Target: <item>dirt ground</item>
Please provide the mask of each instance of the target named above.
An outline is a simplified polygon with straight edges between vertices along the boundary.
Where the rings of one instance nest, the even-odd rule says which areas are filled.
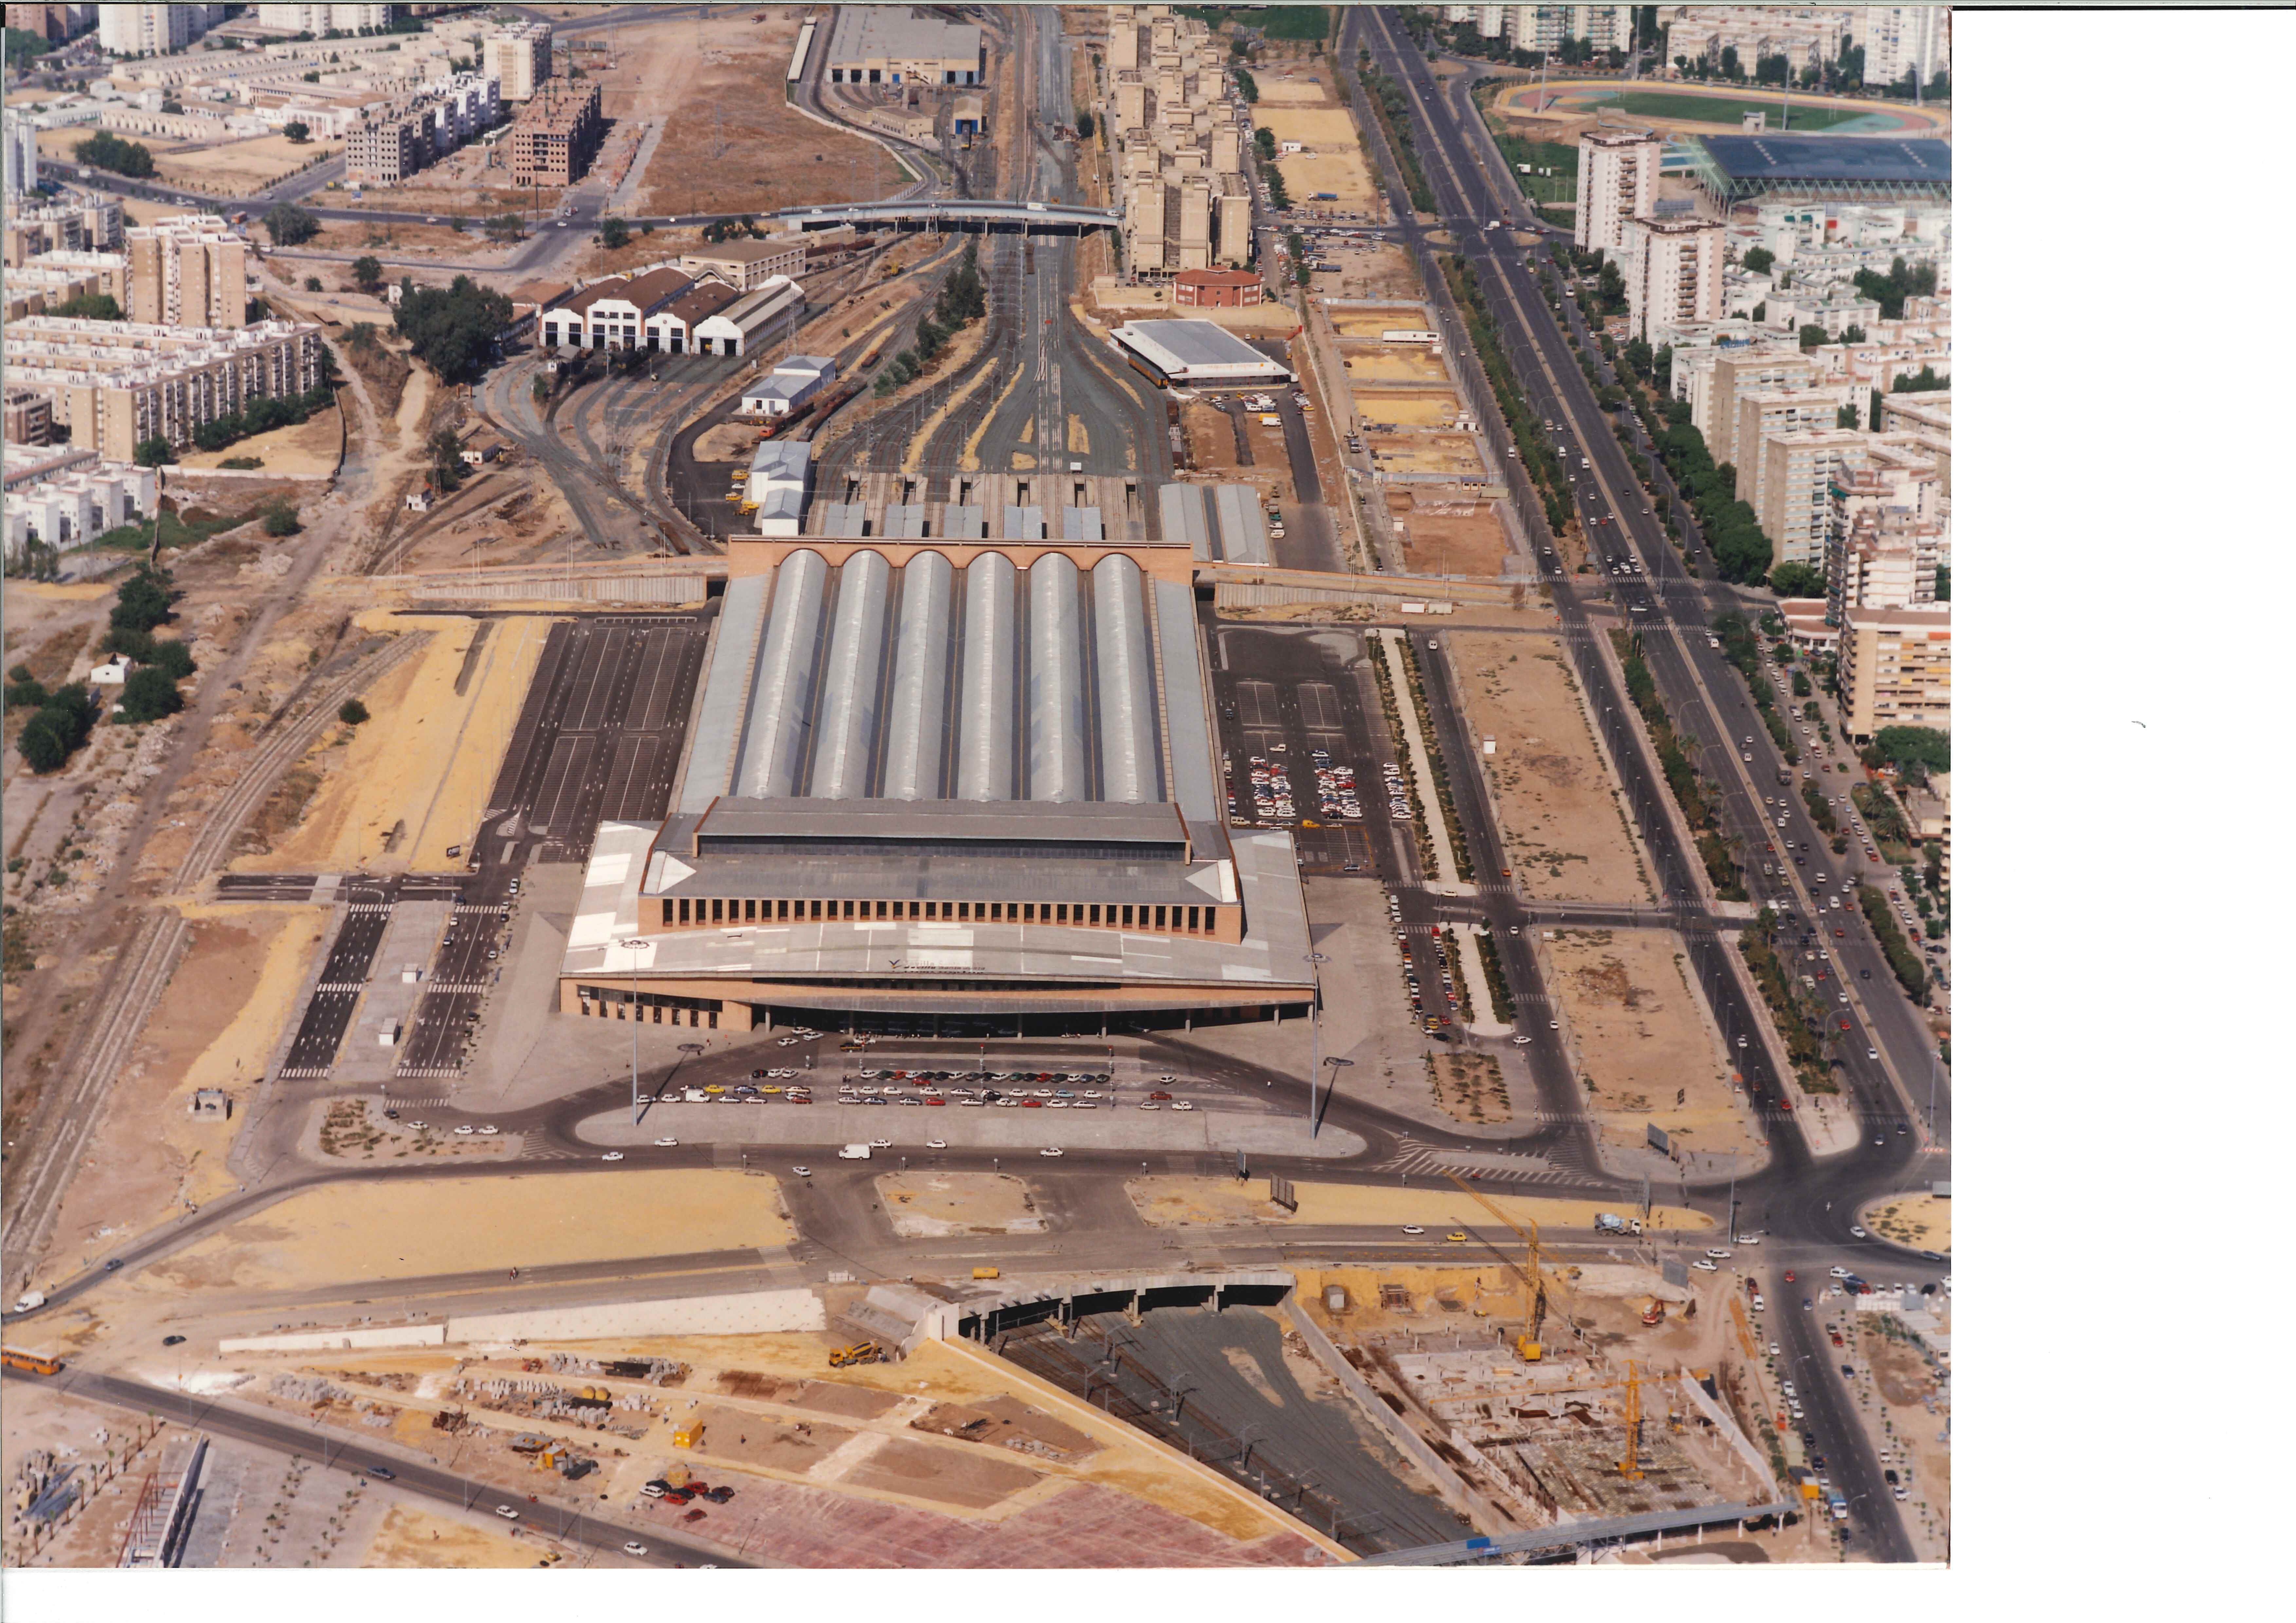
[[[1680,937],[1669,930],[1610,930],[1557,928],[1546,950],[1558,971],[1554,982],[1582,1073],[1595,1084],[1588,1097],[1605,1143],[1621,1148],[1642,1148],[1651,1123],[1667,1132],[1677,1153],[1759,1153],[1763,1140],[1734,1090],[1731,1071],[1689,980]]]
[[[666,131],[644,173],[636,212],[649,215],[760,212],[793,204],[871,199],[888,194],[899,184],[894,164],[881,148],[802,117],[785,104],[784,74],[804,13],[797,8],[770,7],[711,17],[704,45],[698,23],[685,19],[615,30],[615,67],[595,72],[609,119],[667,119]]]
[[[1438,1104],[1456,1119],[1479,1123],[1504,1123],[1513,1119],[1511,1098],[1499,1060],[1490,1054],[1451,1053],[1428,1055],[1425,1062],[1431,1087]]]
[[[1506,550],[1504,529],[1492,503],[1463,498],[1461,493],[1390,487],[1386,499],[1398,533],[1402,539],[1406,569],[1415,573],[1496,576],[1502,573]]]
[[[48,1480],[80,1488],[78,1504],[33,1533],[33,1524],[11,1513],[1,1549],[8,1567],[105,1567],[114,1564],[144,1482],[168,1445],[185,1435],[177,1428],[151,1422],[115,1406],[86,1402],[37,1381],[10,1380],[5,1428],[0,1430],[0,1476],[13,1485],[35,1449],[54,1455]]]
[[[1512,636],[1464,635],[1451,640],[1455,668],[1472,679],[1463,682],[1469,721],[1479,735],[1498,740],[1497,754],[1486,759],[1517,884],[1538,899],[1603,902],[1651,901],[1648,876],[1628,831],[1611,776],[1596,748],[1576,684],[1561,655],[1550,643]]]
[[[1441,431],[1405,434],[1389,434],[1365,430],[1364,437],[1381,469],[1390,473],[1435,474],[1472,479],[1486,475],[1485,464],[1472,438],[1464,433]],[[1377,410],[1378,396],[1358,397],[1358,407]]]
[[[1342,361],[1351,381],[1374,383],[1447,384],[1448,379],[1442,362],[1431,346],[1420,344],[1362,344],[1344,340],[1341,346]],[[1382,421],[1374,398],[1358,401],[1358,412],[1367,421]]]
[[[791,1239],[775,1181],[730,1170],[652,1171],[617,1168],[595,1173],[336,1185],[299,1193],[182,1251],[150,1273],[161,1291],[225,1287],[266,1289],[708,1250],[779,1247]]]
[[[445,855],[447,846],[464,843],[475,829],[552,623],[545,618],[522,616],[490,622],[451,617],[398,618],[371,613],[361,621],[370,628],[434,633],[427,649],[387,675],[365,699],[371,720],[357,728],[333,727],[304,764],[324,779],[294,828],[263,854],[234,860],[238,871],[459,872],[463,863]]]
[[[1383,332],[1402,330],[1419,331],[1429,330],[1430,316],[1420,303],[1409,302],[1373,308],[1337,308],[1326,312],[1333,331],[1344,339],[1378,340]]]
[[[1357,403],[1374,407],[1379,421],[1403,425],[1427,428],[1447,427],[1456,423],[1463,414],[1456,393],[1448,388],[1421,389],[1379,389]]]
[[[1126,1190],[1144,1220],[1156,1226],[1238,1226],[1257,1222],[1345,1226],[1416,1224],[1431,1228],[1458,1227],[1505,1235],[1505,1232],[1473,1198],[1461,1193],[1365,1185],[1294,1183],[1300,1209],[1295,1216],[1265,1201],[1265,1183],[1178,1176],[1128,1179]],[[1588,1228],[1597,1210],[1612,1209],[1600,1202],[1492,1193],[1488,1197],[1510,1216],[1562,1228]],[[1651,1227],[1693,1232],[1710,1228],[1713,1222],[1702,1212],[1653,1206]]]
[[[336,469],[343,429],[340,409],[331,408],[313,415],[306,422],[250,437],[216,452],[186,451],[180,458],[181,464],[192,468],[217,468],[226,460],[256,458],[266,471],[278,474],[332,476]]]
[[[1277,160],[1290,195],[1297,204],[1313,210],[1316,193],[1336,193],[1336,201],[1326,200],[1324,208],[1384,217],[1384,203],[1372,178],[1351,113],[1338,102],[1328,71],[1289,78],[1267,72],[1254,74],[1260,99],[1250,111],[1254,125],[1271,128],[1278,141],[1300,140],[1308,151]]]
[[[153,152],[159,179],[197,188],[202,192],[244,195],[259,191],[283,177],[342,151],[341,143],[316,138],[298,146],[282,135],[266,136],[206,147],[181,146]]]
[[[1951,1203],[1948,1198],[1922,1193],[1892,1197],[1871,1203],[1864,1210],[1859,1222],[1872,1232],[1906,1245],[1951,1255]]]
[[[376,1569],[468,1569],[532,1566],[537,1553],[506,1530],[402,1504],[391,1507],[359,1564]]]
[[[292,1010],[294,996],[323,936],[324,909],[217,906],[193,910],[193,939],[137,1047],[111,1093],[103,1126],[91,1140],[86,1165],[69,1186],[40,1271],[44,1277],[83,1267],[138,1234],[237,1184],[224,1164],[234,1133],[245,1121],[256,1082]],[[193,1093],[201,1087],[221,1088],[233,1098],[234,1114],[229,1119],[193,1119],[188,1112]]]
[[[972,1234],[1029,1234],[1044,1232],[1045,1222],[1024,1180],[1011,1176],[922,1171],[882,1175],[874,1180],[882,1201],[898,1233],[906,1237],[938,1237]]]

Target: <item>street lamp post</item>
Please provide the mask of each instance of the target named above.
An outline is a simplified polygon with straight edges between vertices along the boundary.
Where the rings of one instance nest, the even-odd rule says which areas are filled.
[[[638,1011],[637,953],[651,947],[651,941],[642,938],[627,938],[617,944],[631,952],[629,1018],[632,1025],[631,1067],[631,1099],[634,1127],[639,1124],[637,1030]]]

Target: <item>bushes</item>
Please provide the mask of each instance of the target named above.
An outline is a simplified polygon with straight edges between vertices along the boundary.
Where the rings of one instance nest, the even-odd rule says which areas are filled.
[[[1824,594],[1825,586],[1823,575],[1808,565],[1797,562],[1782,563],[1769,571],[1769,586],[1780,597],[1812,598]]]
[[[1742,869],[1718,829],[1716,815],[1696,770],[1682,747],[1659,695],[1655,681],[1642,657],[1639,636],[1614,629],[1611,635],[1622,668],[1629,701],[1643,717],[1666,781],[1683,812],[1718,899],[1746,900]]]
[[[213,418],[193,430],[193,444],[202,451],[217,451],[247,437],[306,422],[312,414],[334,406],[333,389],[324,383],[308,393],[290,396],[259,396],[249,400],[242,412]]]
[[[301,528],[297,512],[283,501],[275,504],[266,512],[262,522],[262,528],[267,536],[282,538],[299,533]]]
[[[1874,887],[1861,885],[1857,889],[1859,906],[1902,988],[1915,1003],[1926,1005],[1930,999],[1929,975],[1916,951],[1905,939],[1882,892]]]
[[[1740,934],[1740,952],[1769,1009],[1799,1081],[1807,1092],[1838,1093],[1826,1062],[1818,1016],[1811,1012],[1796,986],[1777,938],[1778,918],[1774,911],[1765,906],[1756,924]]]
[[[73,146],[73,156],[78,162],[134,178],[148,178],[153,175],[155,168],[151,151],[140,143],[126,141],[108,131],[100,131]]]
[[[166,438],[156,435],[136,444],[133,451],[134,461],[139,465],[157,467],[172,463],[175,458],[174,448]]]
[[[273,206],[262,217],[262,223],[275,247],[289,247],[301,244],[317,236],[322,225],[315,214],[295,204],[283,201]]]
[[[18,737],[18,751],[34,773],[43,775],[60,770],[86,742],[97,717],[97,707],[86,686],[70,683],[45,700]]]
[[[1950,772],[1950,734],[1941,730],[1910,726],[1891,726],[1880,729],[1874,737],[1872,752],[1909,775],[1917,769],[1921,772]]]
[[[145,724],[180,712],[184,702],[175,679],[155,665],[134,671],[124,686],[119,708],[124,719],[132,724]]]
[[[1410,135],[1406,98],[1401,87],[1370,64],[1367,52],[1358,57],[1362,83],[1376,119],[1388,139],[1404,178],[1413,209],[1422,213],[1435,214],[1436,203]]]
[[[497,340],[511,322],[511,306],[507,295],[480,287],[466,275],[457,275],[448,289],[416,289],[409,280],[404,285],[395,325],[409,341],[414,353],[445,382],[464,382],[475,378],[491,357]]]
[[[1713,462],[1700,432],[1685,420],[1674,422],[1655,440],[1669,472],[1692,504],[1723,578],[1733,583],[1759,584],[1768,572],[1773,548],[1750,504],[1736,498],[1734,469]]]
[[[369,712],[361,701],[355,697],[345,701],[338,709],[338,719],[346,725],[355,726],[361,725],[369,719]]]
[[[171,575],[145,563],[121,586],[109,620],[111,629],[146,634],[169,618],[173,598]]]

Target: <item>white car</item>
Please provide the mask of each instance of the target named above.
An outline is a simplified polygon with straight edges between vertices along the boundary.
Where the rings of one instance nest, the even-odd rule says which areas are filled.
[[[1708,1258],[1717,1260],[1727,1259],[1732,1254],[1729,1250],[1723,1248],[1709,1248],[1704,1254]]]
[[[495,1512],[500,1519],[515,1521],[520,1519],[520,1513],[511,1506],[504,1504],[496,1506]]]
[[[870,1141],[872,1149],[891,1149],[891,1141],[881,1138]]]
[[[456,1135],[472,1135],[477,1129],[469,1124],[463,1124],[455,1127],[454,1131]]]
[[[1796,1387],[1791,1382],[1783,1382],[1780,1389],[1784,1396],[1790,1401],[1798,1401],[1798,1394]]]
[[[1771,1357],[1780,1356],[1781,1350],[1779,1344],[1772,1342],[1768,1344],[1768,1351]]]
[[[1423,1234],[1425,1231],[1421,1225],[1408,1225],[1402,1227],[1401,1231],[1404,1234],[1415,1236]]]
[[[1693,1269],[1704,1272],[1718,1272],[1718,1265],[1712,1261],[1702,1258],[1693,1261],[1690,1266]]]
[[[1182,1100],[1173,1102],[1171,1108],[1177,1111],[1193,1111],[1196,1107],[1192,1102]]]
[[[1159,1102],[1152,1101],[1142,1101],[1136,1108],[1145,1111],[1160,1110],[1161,1106]]]
[[[674,1136],[662,1136],[654,1141],[655,1147],[677,1147],[678,1140]]]
[[[1761,1237],[1756,1234],[1736,1236],[1734,1243],[1743,1246],[1759,1246],[1761,1242]]]
[[[1850,1276],[1850,1271],[1847,1267],[1836,1265],[1829,1269],[1829,1275],[1835,1279],[1845,1279]]]
[[[791,1170],[794,1175],[802,1177],[808,1177],[811,1176],[809,1167],[800,1165],[792,1167]]]
[[[1849,1231],[1854,1237],[1862,1239],[1867,1237],[1866,1232],[1861,1226],[1852,1225]]]
[[[1520,1046],[1529,1045],[1532,1040],[1528,1035],[1517,1035],[1512,1038],[1513,1045]]]
[[[628,1541],[622,1546],[625,1553],[634,1556],[645,1556],[648,1553],[647,1545],[636,1541]]]
[[[946,1141],[939,1139],[931,1139],[926,1142],[926,1148],[933,1150],[945,1150],[947,1146]]]
[[[479,1135],[497,1135],[499,1131],[497,1127],[492,1125],[482,1125],[476,1129]]]
[[[1049,1146],[1039,1150],[1040,1156],[1047,1158],[1060,1158],[1065,1153],[1061,1148]]]
[[[618,1162],[625,1159],[623,1152],[617,1151],[611,1151],[603,1153],[601,1159],[605,1161],[611,1162]]]

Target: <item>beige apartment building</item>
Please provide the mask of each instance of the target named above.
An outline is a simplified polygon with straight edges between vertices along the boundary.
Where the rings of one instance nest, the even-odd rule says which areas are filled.
[[[1125,214],[1123,237],[1127,269],[1136,275],[1162,276],[1246,264],[1251,254],[1250,182],[1244,169],[1245,127],[1230,99],[1226,56],[1201,20],[1173,15],[1167,6],[1110,6],[1109,89],[1104,115]]]
[[[1717,321],[1722,316],[1725,224],[1718,219],[1633,217],[1623,225],[1623,268],[1632,335],[1658,343],[1676,326]]]
[[[1664,142],[1654,132],[1597,129],[1582,134],[1578,145],[1577,199],[1574,219],[1574,242],[1580,250],[1620,253],[1624,250],[1626,224],[1637,217],[1654,214]]]
[[[218,216],[184,216],[157,225],[130,228],[127,234],[130,321],[144,324],[209,329],[238,328],[246,324],[248,302],[248,244]]]
[[[1710,455],[1717,464],[1737,462],[1735,431],[1741,398],[1759,392],[1798,389],[1808,387],[1817,369],[1799,354],[1771,350],[1721,355],[1705,371],[1701,389],[1695,378],[1691,397],[1692,422],[1704,439]]]
[[[11,321],[87,296],[110,296],[124,313],[129,309],[127,256],[116,253],[59,251],[41,255],[10,271],[4,280],[7,319]]]
[[[600,89],[594,81],[578,88],[546,86],[522,110],[508,133],[511,176],[513,184],[566,187],[586,176],[603,138]]]
[[[528,21],[488,37],[484,43],[480,72],[499,81],[501,98],[507,102],[529,101],[551,77],[553,31],[547,23]]]
[[[11,323],[4,372],[6,390],[29,389],[45,396],[73,445],[94,450],[106,461],[132,462],[135,446],[157,435],[184,447],[200,426],[220,416],[237,415],[252,398],[308,393],[323,376],[324,345],[316,324],[269,320],[229,329],[88,321],[41,315]]]
[[[354,184],[381,186],[397,185],[420,171],[429,161],[429,145],[422,125],[414,119],[393,119],[359,127],[349,133],[345,148],[346,178]]]
[[[1839,389],[1798,388],[1759,390],[1738,397],[1735,427],[1728,443],[1746,453],[1743,460],[1734,464],[1735,474],[1734,495],[1760,512],[1764,497],[1762,443],[1768,436],[1801,431],[1835,429],[1844,392]]]
[[[1773,543],[1774,564],[1792,562],[1823,570],[1826,558],[1831,487],[1833,481],[1866,463],[1866,435],[1856,430],[1797,430],[1767,435],[1759,441],[1759,501],[1752,504],[1761,529]]]
[[[1950,610],[1948,605],[1920,609],[1854,609],[1845,612],[1836,682],[1845,707],[1845,729],[1855,741],[1868,741],[1882,727],[1903,725],[1950,728]]]

